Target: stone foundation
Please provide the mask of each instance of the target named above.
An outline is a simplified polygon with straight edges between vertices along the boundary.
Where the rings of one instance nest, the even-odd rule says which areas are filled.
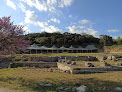
[[[73,68],[69,65],[61,63],[57,63],[58,70],[59,69],[65,71],[71,71],[72,69]]]
[[[32,63],[28,62],[20,62],[18,63],[12,63],[10,64],[10,68],[23,67],[35,67],[44,68],[57,67],[57,63],[55,62],[30,62]]]
[[[112,67],[108,66],[104,67],[93,67],[79,68],[72,68],[72,66],[68,64],[62,63],[57,63],[57,67],[61,70],[70,72],[71,74],[84,73],[97,73],[109,71],[122,71],[122,67],[118,67],[116,66]]]
[[[46,56],[42,56],[36,57],[38,56],[34,57],[30,56],[32,57],[29,57],[29,61],[33,61],[37,62],[41,61],[48,62],[57,62],[59,57],[52,57]]]
[[[95,61],[99,60],[95,57],[89,56],[63,56],[57,57],[59,56],[52,56],[54,57],[50,56],[25,56],[27,55],[23,56],[22,61],[27,61],[40,62],[40,61],[47,62],[58,62],[59,59],[62,59],[72,61]]]

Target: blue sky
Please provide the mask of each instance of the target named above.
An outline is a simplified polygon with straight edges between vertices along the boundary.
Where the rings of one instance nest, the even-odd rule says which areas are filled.
[[[14,21],[15,24],[22,25],[24,26],[25,33],[34,33],[46,31],[47,32],[56,32],[58,31],[63,33],[64,32],[79,33],[84,33],[92,35],[96,37],[99,37],[99,35],[109,35],[116,39],[119,35],[122,39],[122,0],[0,0],[0,17],[7,16],[11,16],[11,20]]]

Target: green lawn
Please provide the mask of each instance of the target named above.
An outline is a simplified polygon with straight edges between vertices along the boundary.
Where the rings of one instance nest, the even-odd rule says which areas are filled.
[[[110,55],[114,54],[122,56],[122,53],[48,53],[50,54],[15,54],[18,55],[24,55],[37,56],[90,56],[103,55],[109,55],[110,54]]]
[[[62,86],[65,87],[70,86],[74,87],[76,84],[81,85],[86,85],[87,87],[87,92],[117,92],[113,90],[115,89],[113,88],[118,87],[122,87],[122,72],[115,72],[105,73],[87,74],[73,74],[59,73],[49,72],[37,71],[33,69],[29,68],[10,68],[6,69],[0,69],[0,87],[4,87],[12,89],[21,90],[39,92],[65,92],[64,90],[60,91],[56,90],[57,85],[58,86]],[[39,86],[39,82],[40,83],[43,82],[48,82],[53,84],[53,87],[50,88],[50,87]],[[63,84],[63,82],[66,82],[66,84]],[[70,90],[69,92],[71,92]]]
[[[15,54],[15,59],[21,59],[24,55],[33,56],[95,56],[108,55],[118,55],[122,57],[122,53],[52,53],[54,54],[51,53],[49,54]]]

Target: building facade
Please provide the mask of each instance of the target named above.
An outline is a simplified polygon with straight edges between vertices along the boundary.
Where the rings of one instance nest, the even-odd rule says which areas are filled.
[[[77,48],[73,47],[72,45],[68,48],[67,48],[63,46],[59,48],[53,45],[52,47],[40,46],[42,47],[40,47],[35,44],[31,45],[31,46],[26,49],[28,49],[30,54],[34,54],[45,53],[65,53],[63,52],[70,53],[94,53],[98,52],[98,48],[97,48],[93,45],[89,45],[84,48],[80,46]]]

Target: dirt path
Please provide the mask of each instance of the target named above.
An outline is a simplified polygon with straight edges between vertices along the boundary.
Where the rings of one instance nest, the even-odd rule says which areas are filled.
[[[28,91],[16,90],[6,88],[0,87],[0,92],[37,92],[35,91]],[[40,90],[40,92],[41,92],[41,91]]]
[[[25,92],[25,91],[13,90],[5,88],[0,88],[0,92]]]

